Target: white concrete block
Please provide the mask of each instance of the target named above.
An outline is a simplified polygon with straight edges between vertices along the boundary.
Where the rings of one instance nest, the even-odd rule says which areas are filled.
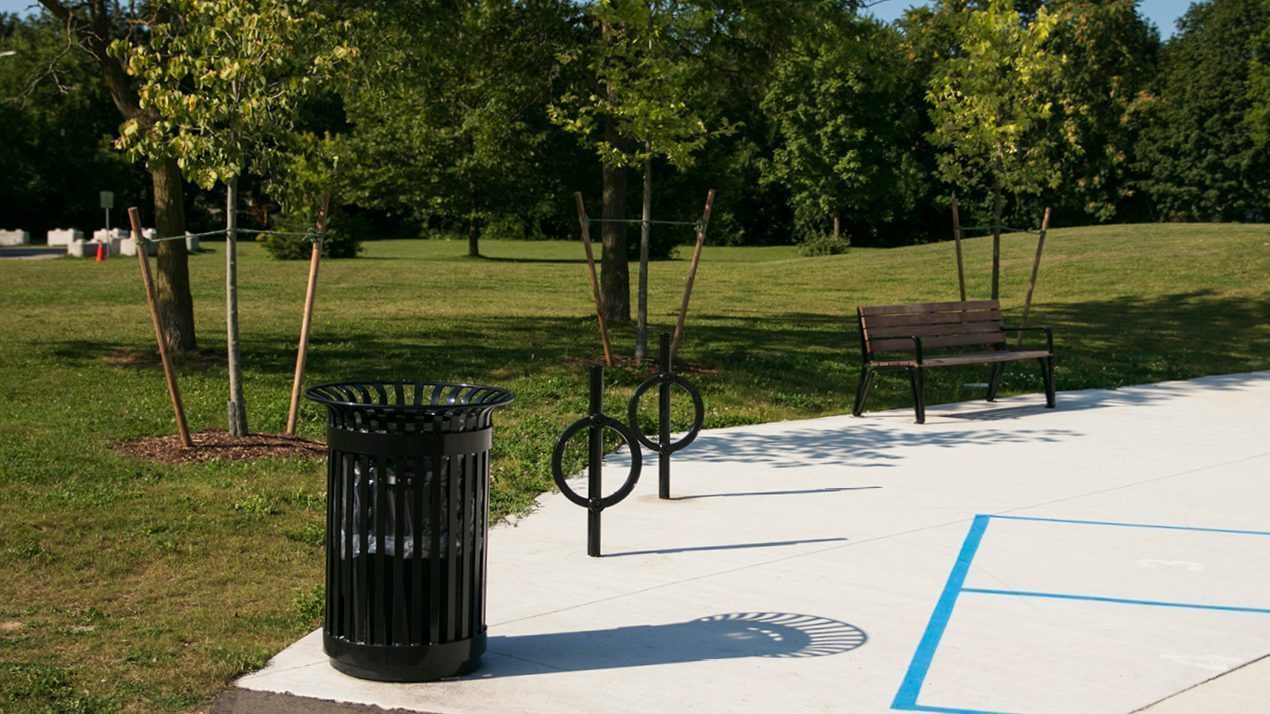
[[[95,241],[108,241],[114,239],[121,239],[129,237],[129,232],[119,228],[107,229],[102,229],[94,230],[92,240]]]
[[[9,246],[26,245],[30,243],[30,233],[22,230],[0,230],[0,246]]]
[[[67,255],[74,257],[95,257],[98,243],[94,242],[81,240],[75,240],[67,245]]]
[[[75,241],[82,241],[84,236],[83,232],[75,229],[66,228],[68,229],[53,229],[48,231],[47,236],[47,244],[50,246],[57,246],[61,245],[68,246]]]
[[[136,256],[137,252],[136,241],[131,238],[124,238],[119,241],[118,250],[118,254],[124,256]],[[151,257],[157,256],[157,243],[147,243],[147,254]]]

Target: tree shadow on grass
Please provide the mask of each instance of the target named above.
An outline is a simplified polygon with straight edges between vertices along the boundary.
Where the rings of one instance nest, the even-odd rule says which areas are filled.
[[[1059,390],[1104,388],[1270,368],[1270,302],[1226,297],[1209,290],[1156,297],[1037,305],[1031,323],[1054,327]],[[601,353],[593,317],[474,316],[439,326],[426,316],[395,322],[389,330],[375,333],[347,319],[316,327],[309,354],[308,384],[349,379],[406,378],[495,381],[535,374],[575,374],[582,380],[587,368],[576,363]],[[843,306],[842,314],[796,312],[757,317],[711,312],[690,314],[680,354],[683,359],[718,369],[719,373],[692,377],[706,395],[721,388],[745,398],[811,413],[845,412],[851,402],[859,373],[859,341],[852,306]],[[242,351],[247,371],[288,380],[295,366],[294,337],[290,334],[246,332]],[[986,382],[989,366],[929,370],[926,397],[930,405],[982,398],[981,390],[967,391],[967,384]],[[36,342],[50,358],[75,362],[99,361],[121,351],[138,350],[138,345],[96,340],[72,339]],[[872,410],[911,406],[911,393],[902,372],[878,378],[868,406]],[[1039,370],[1029,363],[1006,367],[1002,394],[1041,392]],[[610,370],[609,382],[616,387],[641,382],[647,370]],[[220,368],[219,360],[177,358],[182,371]],[[615,329],[615,349],[620,352],[630,337],[628,325]],[[218,354],[220,346],[208,339],[202,354]],[[653,334],[672,326],[673,316],[666,316],[664,325],[652,325]],[[1103,397],[1103,403],[1123,403],[1125,397]],[[1072,404],[1070,397],[1060,397],[1060,409]],[[727,425],[726,417],[707,424]]]

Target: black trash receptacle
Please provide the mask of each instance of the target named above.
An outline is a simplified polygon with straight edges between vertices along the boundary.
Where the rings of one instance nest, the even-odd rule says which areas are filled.
[[[347,382],[306,389],[306,397],[327,407],[328,482],[326,596],[324,648],[335,668],[352,676],[385,681],[430,681],[474,671],[486,646],[485,606],[488,517],[488,482],[493,410],[514,400],[511,392],[491,387],[438,382]]]

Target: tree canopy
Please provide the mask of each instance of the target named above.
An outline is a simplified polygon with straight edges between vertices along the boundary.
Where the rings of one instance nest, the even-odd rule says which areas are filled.
[[[582,190],[595,214],[611,220],[637,218],[630,205],[643,191],[626,173],[648,177],[656,218],[697,216],[706,188],[718,188],[710,239],[729,243],[794,242],[839,230],[857,244],[899,244],[947,238],[947,201],[955,186],[969,222],[1034,223],[1047,204],[1060,225],[1123,220],[1265,220],[1270,139],[1270,0],[1204,0],[1192,6],[1173,37],[1163,43],[1134,0],[940,0],[888,25],[867,19],[850,0],[774,3],[767,0],[396,0],[339,4],[328,0],[168,0],[139,4],[135,15],[112,3],[44,2],[46,15],[6,19],[0,35],[0,80],[11,141],[0,148],[0,165],[13,170],[6,222],[39,229],[29,206],[51,205],[55,224],[90,220],[97,190],[155,192],[102,143],[123,116],[121,146],[148,160],[166,197],[158,220],[170,226],[184,204],[204,226],[210,201],[200,188],[238,175],[258,198],[296,204],[296,154],[337,154],[340,209],[401,234],[465,234],[475,255],[479,237],[576,237],[572,192]],[[620,224],[604,224],[606,309],[628,317],[625,232]],[[180,173],[195,199],[175,203],[167,189]],[[131,48],[110,58],[98,43],[128,35]],[[84,31],[83,51],[66,54],[66,27]],[[652,235],[656,243],[692,239],[662,230]]]

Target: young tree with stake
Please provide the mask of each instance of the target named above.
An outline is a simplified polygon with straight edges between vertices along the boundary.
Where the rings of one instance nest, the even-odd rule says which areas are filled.
[[[1053,99],[1047,95],[1050,79],[1061,64],[1061,58],[1048,51],[1047,42],[1057,19],[1043,5],[1032,19],[1025,23],[1010,0],[988,0],[981,9],[961,10],[959,30],[961,53],[943,63],[930,81],[927,98],[931,105],[932,143],[942,151],[937,158],[940,175],[964,195],[985,184],[992,199],[993,235],[992,299],[999,299],[1000,235],[1005,195],[1036,194],[1046,185],[1057,186],[1059,173],[1050,169],[1048,158],[1053,139],[1043,132]]]
[[[342,24],[326,17],[317,4],[303,0],[159,0],[155,3],[158,20],[150,28],[150,42],[144,46],[117,42],[113,49],[131,75],[140,79],[139,104],[158,118],[149,123],[133,119],[124,123],[118,143],[130,153],[153,162],[175,160],[187,178],[208,189],[220,182],[226,189],[226,302],[229,385],[228,424],[230,435],[240,436],[248,433],[240,356],[237,289],[237,214],[239,178],[248,170],[267,179],[285,156],[300,100],[343,59],[356,51],[336,41]]]
[[[637,325],[635,360],[643,360],[647,353],[647,289],[651,211],[651,175],[654,158],[662,157],[676,167],[688,167],[711,133],[691,105],[693,80],[698,69],[693,49],[709,27],[711,16],[704,4],[662,0],[605,0],[591,4],[587,9],[601,29],[601,45],[586,54],[590,71],[602,89],[586,95],[566,94],[551,110],[551,117],[565,129],[583,137],[595,149],[605,169],[605,219],[613,219],[610,203],[619,189],[610,185],[613,172],[639,166],[642,170],[643,185]],[[625,241],[618,245],[608,239],[615,232],[605,231],[602,280],[607,320],[629,319],[629,313],[617,314],[617,305],[629,305],[629,287],[624,296],[615,294],[622,286],[614,284],[614,275],[626,266]],[[728,130],[725,126],[714,132],[716,136]]]

